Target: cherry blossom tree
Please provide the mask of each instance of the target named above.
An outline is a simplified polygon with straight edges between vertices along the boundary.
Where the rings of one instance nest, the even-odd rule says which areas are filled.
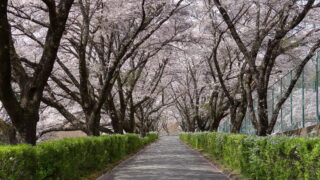
[[[72,128],[81,130],[85,132],[89,135],[99,135],[101,130],[108,133],[112,131],[100,126],[101,114],[105,113],[110,117],[113,128],[113,132],[119,133],[123,133],[123,124],[129,99],[124,97],[122,87],[124,83],[121,76],[122,70],[129,60],[136,64],[128,75],[131,76],[136,69],[143,68],[145,63],[165,46],[172,41],[176,41],[176,37],[179,32],[175,31],[178,26],[168,26],[168,21],[180,8],[182,0],[174,4],[168,3],[148,1],[132,1],[124,7],[122,1],[114,2],[109,6],[102,1],[87,1],[85,2],[79,1],[79,9],[74,13],[78,13],[67,30],[69,34],[61,48],[63,53],[60,60],[57,61],[63,74],[67,75],[68,78],[62,78],[57,75],[53,74],[51,78],[55,85],[59,87],[57,91],[64,90],[59,94],[61,99],[68,98],[80,105],[85,116],[76,117],[60,102],[56,95],[54,88],[48,88],[48,96],[43,98],[43,102],[48,105],[57,109],[71,124]],[[70,58],[79,64],[78,72],[67,69]],[[167,37],[159,37],[159,31],[165,31],[160,29],[172,30],[172,35],[168,33]],[[112,92],[116,85],[118,89],[118,94],[120,98],[114,99]],[[101,13],[105,9],[111,9],[107,14]],[[117,105],[120,101],[120,109],[118,112]],[[86,122],[79,120],[84,117]],[[120,15],[116,13],[122,12]]]
[[[320,39],[314,38],[317,33],[318,28],[309,21],[316,12],[318,5],[315,0],[301,1],[274,1],[270,0],[266,1],[253,1],[250,3],[243,1],[235,3],[229,2],[222,3],[218,0],[207,1],[214,4],[219,12],[222,19],[238,48],[241,52],[247,64],[249,71],[246,76],[254,82],[254,87],[246,85],[247,98],[252,122],[257,131],[257,135],[266,135],[272,132],[282,105],[289,96],[293,88],[301,74],[305,65],[312,57],[320,45]],[[297,48],[306,50],[309,53],[298,56],[300,58],[295,75],[289,86],[285,91],[284,95],[276,104],[269,123],[268,119],[267,102],[268,95],[267,91],[271,77],[278,62],[286,54],[290,54]],[[258,99],[257,110],[257,117],[255,114],[252,101],[255,97]],[[238,24],[233,18],[238,16],[240,19]],[[256,91],[256,96],[252,94]]]
[[[34,8],[27,10],[29,3],[26,4],[22,3],[20,7],[16,7],[16,3],[12,2],[8,4],[8,0],[0,1],[0,32],[1,36],[0,45],[0,99],[9,115],[12,122],[18,131],[24,142],[32,144],[36,144],[36,127],[39,120],[39,111],[41,100],[45,86],[53,68],[54,63],[56,59],[58,50],[65,28],[65,26],[73,0],[64,0],[57,3],[51,0],[43,0],[41,4],[36,3]],[[14,39],[12,26],[9,21],[11,15],[16,15],[11,18],[15,20],[20,19],[26,20],[33,25],[40,25],[46,33],[44,40],[39,38],[38,41],[42,41],[43,45],[41,55],[36,64],[37,66],[33,72],[31,73],[26,70],[21,61],[27,58],[25,58],[20,56],[17,52]],[[32,13],[40,10],[47,15],[46,21],[34,19]],[[9,5],[16,8],[12,9],[16,13],[8,14]],[[19,91],[16,93],[13,87],[14,82],[18,87]],[[15,78],[11,78],[13,74]],[[35,39],[37,37],[31,37]]]

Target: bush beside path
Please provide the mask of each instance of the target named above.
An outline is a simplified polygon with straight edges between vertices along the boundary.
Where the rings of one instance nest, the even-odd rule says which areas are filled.
[[[296,179],[303,180],[320,180],[320,139],[317,137],[298,137],[276,136],[260,137],[235,134],[217,133],[185,133],[180,135],[180,139],[187,143],[193,148],[200,149],[209,154],[215,160],[227,167],[234,170],[251,179],[268,180],[292,180]]]
[[[35,146],[25,145],[8,146],[6,145],[0,146],[0,179],[17,180],[53,180],[57,179],[70,180],[75,180],[80,179],[98,171],[111,164],[119,161],[128,155],[133,153],[145,145],[154,141],[158,138],[158,134],[152,133],[141,139],[139,136],[134,134],[118,135],[106,135],[97,137],[67,138],[62,140],[52,141],[41,143]]]

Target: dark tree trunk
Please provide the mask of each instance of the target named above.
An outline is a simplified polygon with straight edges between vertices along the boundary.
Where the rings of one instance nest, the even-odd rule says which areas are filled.
[[[194,120],[197,124],[198,130],[201,131],[205,131],[205,123],[203,119],[200,115],[196,115],[194,118]]]
[[[25,119],[25,121],[23,121],[27,123],[22,124],[22,128],[21,126],[18,130],[20,137],[21,135],[22,142],[34,145],[36,144],[37,136],[36,138],[36,133],[37,117],[33,117],[31,116],[29,117],[34,119]]]
[[[114,132],[115,133],[119,134],[123,134],[123,127],[121,122],[120,122],[118,118],[111,118],[112,120],[112,122],[111,122]]]
[[[235,120],[233,124],[232,123],[232,127],[231,132],[234,133],[239,133],[241,128],[242,123],[245,116],[246,110],[246,105],[243,106],[243,105],[239,107],[239,111],[238,112]]]
[[[257,131],[257,135],[260,136],[267,136],[268,124],[268,116],[264,113],[259,111],[259,122],[260,126]]]
[[[143,128],[141,128],[140,131],[140,136],[142,137],[146,137],[147,133],[145,129]]]
[[[258,89],[257,94],[258,92],[258,111],[259,123],[260,127],[257,130],[257,135],[260,136],[265,136],[267,135],[267,131],[269,126],[268,119],[267,101],[267,87],[259,87],[262,89]]]
[[[237,129],[233,128],[235,123],[236,123],[237,110],[237,106],[235,105],[231,105],[230,108],[230,118],[231,122],[230,126],[231,130],[231,133],[238,133]]]
[[[37,137],[36,136],[36,129],[37,123],[39,120],[38,110],[37,108],[31,109],[30,108],[27,110],[24,109],[23,117],[22,115],[20,120],[19,118],[19,120],[17,124],[16,120],[12,121],[18,132],[20,137],[19,138],[22,143],[26,143],[34,145],[36,144]]]
[[[96,113],[92,113],[88,118],[87,123],[87,132],[89,136],[99,136],[100,134],[99,125],[100,127],[100,121],[101,117],[100,112]]]
[[[191,120],[191,122],[188,128],[189,129],[188,132],[195,132],[196,128],[195,125],[195,121]]]
[[[219,127],[220,123],[224,116],[222,114],[221,116],[217,116],[213,117],[213,123],[210,125],[209,130],[210,131],[212,131],[217,132],[217,131]]]
[[[126,123],[127,125],[126,132],[130,133],[134,133],[135,127],[136,126],[135,121],[134,112],[135,114],[135,109],[132,104],[131,106],[130,104],[130,108],[128,122]]]

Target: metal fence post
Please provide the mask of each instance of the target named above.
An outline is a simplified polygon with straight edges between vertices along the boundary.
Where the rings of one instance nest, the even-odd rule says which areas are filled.
[[[283,130],[283,107],[281,107],[281,113],[280,128],[281,133]],[[283,83],[282,79],[284,78],[281,78],[280,81],[280,98],[282,98],[283,90]]]
[[[271,110],[272,108],[272,114],[274,110],[274,87],[272,85],[272,106]]]
[[[272,111],[272,115],[274,111],[274,85],[272,85],[272,109],[271,107]],[[274,133],[274,129],[273,127],[273,131]]]
[[[228,133],[228,127],[232,126],[231,125],[229,122],[229,119],[228,119],[225,124],[226,124],[225,128],[225,132]]]
[[[245,114],[244,121],[244,134],[247,134],[247,125],[246,116]]]
[[[319,93],[318,88],[319,90],[318,86],[319,88],[319,66],[318,68],[319,64],[319,55],[317,51],[316,56],[316,80],[315,84],[316,96],[316,118],[318,123],[320,123],[319,114]]]
[[[225,123],[225,128],[224,132],[227,133],[227,129],[229,125],[228,123],[229,123],[228,119]]]
[[[290,124],[291,128],[290,129],[292,128],[293,124],[293,102],[292,104],[293,97],[292,99],[293,95],[292,96],[293,92],[293,90],[290,94]],[[291,70],[290,75],[290,82],[292,82],[293,78],[293,74]]]
[[[305,98],[304,94],[305,96],[304,92],[305,84],[304,86],[305,76],[304,69],[302,72],[302,128],[306,127],[305,126]]]

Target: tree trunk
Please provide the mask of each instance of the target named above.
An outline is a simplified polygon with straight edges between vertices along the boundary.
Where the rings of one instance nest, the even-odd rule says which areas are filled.
[[[22,142],[27,143],[32,145],[36,145],[36,139],[37,141],[36,132],[36,123],[37,125],[36,121],[32,120],[27,124],[22,125],[25,127],[21,128],[19,129],[21,130],[18,130],[20,137],[21,135]],[[27,122],[26,120],[25,122]]]
[[[112,118],[112,122],[111,122],[114,132],[115,133],[119,134],[123,134],[123,128],[122,124],[119,120],[118,118]]]
[[[142,137],[146,137],[147,133],[144,128],[141,128],[140,133],[141,138]]]
[[[127,124],[126,132],[130,133],[134,133],[135,127],[136,126],[135,122],[134,111],[135,113],[134,107],[131,106],[130,108],[129,117]]]
[[[35,145],[37,140],[36,133],[37,122],[39,121],[38,108],[37,110],[33,110],[33,112],[28,112],[24,111],[24,112],[22,115],[21,123],[17,123],[13,122],[13,123],[17,129],[18,132],[20,137],[19,138],[22,143],[27,143],[33,145]]]
[[[239,133],[241,128],[242,123],[246,113],[247,105],[245,101],[244,100],[238,108],[238,110],[235,121],[234,122],[232,125],[232,127],[231,132],[234,133]]]
[[[217,117],[213,117],[213,123],[210,125],[209,130],[210,131],[218,132],[217,131],[218,129],[221,121],[223,117],[224,116],[215,116]]]
[[[234,127],[234,123],[236,123],[236,119],[237,107],[236,105],[230,105],[230,118],[231,122],[230,126],[231,130],[231,133],[237,133],[233,127]]]
[[[257,135],[260,136],[265,136],[267,135],[268,125],[268,119],[267,102],[267,95],[262,93],[259,93],[258,91],[258,111],[259,123],[260,125],[257,131]]]
[[[100,112],[98,113],[90,113],[92,114],[88,117],[87,124],[87,132],[89,136],[99,136],[100,134],[99,128],[100,124],[100,121],[101,117]]]
[[[197,124],[199,131],[205,131],[205,125],[203,121],[203,119],[200,115],[196,115],[194,118],[194,120]]]
[[[188,128],[188,132],[195,132],[195,128],[196,130],[195,125],[195,120],[194,122],[191,118],[190,120],[191,120]]]

